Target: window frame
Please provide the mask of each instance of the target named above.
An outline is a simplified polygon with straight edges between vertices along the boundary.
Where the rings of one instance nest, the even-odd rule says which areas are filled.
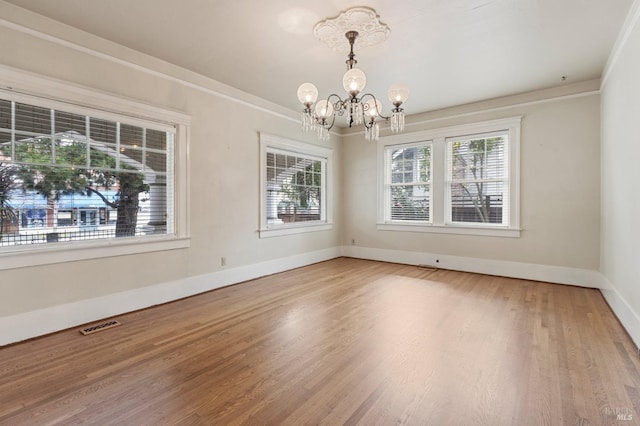
[[[469,235],[509,237],[519,237],[521,232],[520,225],[520,137],[522,116],[515,116],[502,119],[473,123],[389,136],[380,138],[378,142],[378,206],[377,229],[381,230]],[[495,134],[497,132],[506,132],[508,139],[507,157],[509,202],[509,218],[508,225],[467,222],[452,222],[447,220],[447,209],[451,209],[447,199],[447,140],[470,136]],[[430,141],[432,145],[431,184],[431,207],[430,222],[402,221],[389,221],[390,213],[385,202],[385,182],[390,171],[385,158],[388,147],[409,146]]]
[[[450,137],[445,138],[445,185],[444,189],[445,199],[445,224],[451,226],[462,226],[496,228],[501,228],[508,227],[511,220],[509,213],[511,207],[510,203],[511,187],[510,189],[509,163],[510,141],[509,130],[504,130]],[[504,225],[504,214],[503,217],[503,223],[489,223],[453,221],[452,216],[452,188],[453,184],[470,183],[474,181],[486,183],[495,182],[502,182],[507,193],[507,204],[506,208],[508,224]],[[482,178],[473,180],[469,179],[457,179],[452,176],[452,168],[453,166],[451,145],[455,142],[460,140],[481,139],[487,139],[496,136],[507,136],[507,142],[502,149],[505,153],[503,166],[506,174],[500,178]]]
[[[189,211],[188,153],[190,116],[182,113],[153,106],[70,83],[1,66],[0,71],[0,79],[4,82],[0,88],[0,96],[13,101],[113,121],[123,121],[128,124],[155,129],[173,129],[174,137],[173,163],[173,182],[167,182],[168,187],[173,189],[174,195],[173,205],[167,205],[167,210],[173,212],[173,224],[167,224],[167,234],[107,239],[98,239],[70,242],[60,242],[53,244],[24,245],[0,251],[0,270],[65,262],[185,248],[190,246]]]
[[[425,182],[415,182],[399,184],[394,184],[393,181],[392,173],[384,173],[383,191],[382,195],[383,199],[385,216],[385,223],[402,224],[412,225],[413,224],[431,224],[433,220],[433,199],[432,194],[433,180],[432,167],[430,167],[429,174],[430,178]],[[425,185],[429,187],[429,219],[425,221],[415,220],[392,219],[390,198],[389,193],[394,186],[404,186],[418,186]],[[430,147],[430,157],[429,159],[431,166],[433,162],[433,141],[427,140],[412,143],[400,144],[386,145],[384,151],[384,170],[387,172],[391,170],[392,162],[390,158],[391,151],[399,147],[406,148],[415,148]]]
[[[333,228],[332,199],[330,191],[333,180],[333,150],[328,148],[301,142],[266,133],[260,133],[260,183],[260,205],[259,234],[260,238],[264,238],[301,233],[329,230]],[[267,154],[271,150],[286,154],[301,156],[321,161],[322,169],[321,183],[320,220],[278,224],[268,224],[267,181]]]

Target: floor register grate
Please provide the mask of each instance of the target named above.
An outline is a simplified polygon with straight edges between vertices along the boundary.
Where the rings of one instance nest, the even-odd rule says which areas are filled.
[[[83,328],[79,330],[81,334],[86,335],[87,335],[111,328],[122,324],[117,321],[118,320],[113,320],[109,321],[93,325]]]

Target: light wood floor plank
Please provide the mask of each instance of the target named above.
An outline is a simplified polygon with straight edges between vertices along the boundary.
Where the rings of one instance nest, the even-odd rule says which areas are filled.
[[[640,424],[640,361],[629,338],[597,290],[466,273],[342,258],[251,281],[116,318],[123,325],[84,337],[75,328],[0,349],[0,425],[80,424],[191,425],[213,424],[324,425],[595,425]],[[617,412],[632,416],[630,420],[616,419]]]

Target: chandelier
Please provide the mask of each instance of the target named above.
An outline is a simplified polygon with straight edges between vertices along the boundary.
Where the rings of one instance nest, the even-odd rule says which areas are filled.
[[[356,125],[363,125],[365,130],[365,139],[376,141],[379,137],[379,122],[383,120],[390,121],[390,131],[395,132],[404,132],[404,112],[401,106],[409,96],[408,88],[402,84],[394,84],[388,90],[388,99],[393,106],[390,116],[383,115],[383,106],[381,100],[370,93],[363,93],[367,80],[365,73],[355,66],[357,62],[353,47],[357,43],[360,48],[377,44],[385,40],[389,33],[389,27],[379,21],[379,17],[374,10],[366,7],[357,7],[346,10],[334,18],[327,19],[316,24],[314,28],[314,35],[328,44],[332,50],[343,51],[348,48],[348,54],[346,62],[347,68],[342,81],[346,95],[345,99],[336,94],[331,94],[327,98],[318,100],[318,90],[313,83],[302,83],[297,90],[297,97],[304,107],[302,114],[302,126],[304,131],[315,130],[319,138],[323,140],[329,139],[329,130],[333,127],[337,115],[345,117],[349,127]],[[348,46],[344,42],[344,36],[348,40]]]

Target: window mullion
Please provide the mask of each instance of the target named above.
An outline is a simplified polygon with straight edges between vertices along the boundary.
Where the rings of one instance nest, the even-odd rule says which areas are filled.
[[[147,136],[147,129],[143,127],[142,132],[142,156],[141,160],[142,166],[142,170],[146,172],[147,171],[146,164],[146,149],[147,140],[146,142]]]
[[[120,149],[121,137],[121,126],[120,122],[116,122],[116,147],[115,164],[115,168],[116,170],[120,170],[120,155],[121,147]]]
[[[326,166],[327,168],[326,160],[322,160],[320,164],[321,166],[321,176],[320,195],[321,193],[320,200],[320,216],[321,214],[320,220],[326,223],[326,210],[324,206],[326,205],[327,192],[326,175]],[[312,175],[314,180],[315,180],[315,175]]]
[[[15,119],[16,110],[15,101],[11,101],[11,160],[15,162],[16,161],[15,152],[15,130],[16,126]]]
[[[447,155],[446,148],[443,137],[434,139],[432,153],[432,185],[431,189],[432,199],[432,204],[431,208],[432,214],[432,223],[435,225],[443,225],[445,221],[445,201],[446,197],[445,190],[446,186],[445,177],[448,175],[446,161]]]
[[[85,137],[86,143],[86,166],[88,170],[91,166],[91,137],[90,120],[89,116],[85,116],[85,129],[86,139]]]
[[[52,108],[50,111],[51,123],[51,160],[52,164],[56,165],[56,150],[55,145],[56,141],[55,136],[55,127],[56,129],[55,120],[55,112]]]
[[[387,222],[391,219],[390,209],[391,179],[391,154],[389,150],[384,148],[379,144],[378,149],[379,156],[382,155],[382,172],[379,171],[378,179],[379,185],[379,192],[378,196],[379,200],[378,211],[378,221]],[[380,186],[380,175],[382,175],[382,183]]]

